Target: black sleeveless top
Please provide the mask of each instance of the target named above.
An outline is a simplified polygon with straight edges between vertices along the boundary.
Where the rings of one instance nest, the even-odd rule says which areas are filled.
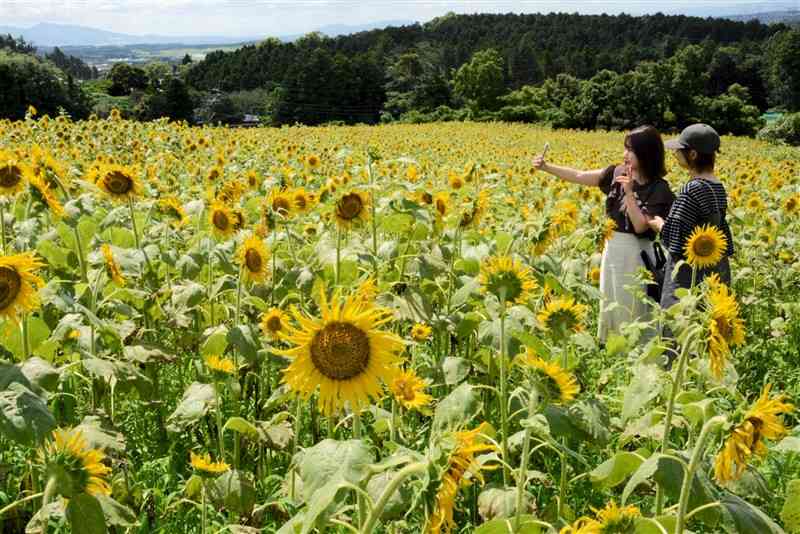
[[[622,184],[613,182],[615,177],[626,174],[625,165],[611,165],[603,171],[598,186],[606,195],[606,215],[616,223],[616,231],[633,234],[641,238],[655,240],[656,236],[655,232],[648,228],[645,232],[637,234],[627,213],[624,201],[625,194]],[[662,177],[643,184],[634,182],[633,193],[637,204],[645,215],[666,218],[675,199],[669,185]]]

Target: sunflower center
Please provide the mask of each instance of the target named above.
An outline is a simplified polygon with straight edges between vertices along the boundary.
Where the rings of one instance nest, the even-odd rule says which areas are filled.
[[[713,237],[707,236],[699,236],[695,241],[693,245],[693,251],[696,256],[704,258],[711,257],[716,250],[716,241]]]
[[[368,336],[364,331],[349,323],[341,322],[332,322],[316,333],[311,343],[311,359],[317,369],[328,378],[335,380],[348,380],[362,374],[368,367],[370,356],[370,345]]]
[[[133,188],[133,181],[131,177],[120,171],[112,171],[105,176],[104,181],[105,185],[113,194],[122,195],[129,193]]]
[[[3,310],[9,307],[15,300],[21,289],[22,283],[22,279],[17,271],[13,268],[6,266],[2,266],[0,269],[0,310]]]
[[[445,202],[441,199],[437,199],[436,204],[436,210],[443,216],[445,215],[447,210],[447,206]]]
[[[273,211],[283,216],[285,216],[289,211],[291,207],[289,202],[286,198],[278,197],[273,199],[272,206]]]
[[[227,230],[230,224],[230,221],[227,215],[222,211],[215,211],[212,218],[212,221],[215,227],[223,231]]]
[[[0,168],[0,187],[9,188],[16,186],[22,180],[22,174],[20,169],[15,165],[8,165]]]
[[[431,204],[433,199],[432,195],[428,192],[424,192],[421,197],[421,200],[426,204]]]
[[[405,382],[405,381],[399,384],[399,388],[401,391],[403,399],[407,401],[413,401],[416,397],[416,392],[413,386],[410,382]]]
[[[261,255],[256,249],[250,248],[245,253],[245,263],[247,267],[250,272],[257,273],[261,271],[263,266],[263,259]]]
[[[275,316],[271,316],[267,319],[266,324],[269,331],[274,332],[279,332],[282,328],[281,318],[275,314]]]
[[[302,210],[306,208],[307,204],[307,201],[304,195],[299,195],[295,197],[295,203],[298,208]]]
[[[350,193],[342,197],[337,204],[337,210],[339,217],[345,220],[352,220],[359,216],[359,215],[363,209],[363,203],[361,198],[358,194]]]

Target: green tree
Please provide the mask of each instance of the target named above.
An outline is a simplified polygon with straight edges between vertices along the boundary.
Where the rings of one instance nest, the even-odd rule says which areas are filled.
[[[28,106],[32,105],[42,114],[56,115],[63,110],[76,119],[85,118],[89,113],[89,102],[86,95],[70,76],[63,80],[64,76],[55,66],[32,55],[15,53],[0,50],[0,88],[0,117],[16,120],[23,119]]]
[[[800,27],[774,35],[767,44],[765,56],[768,74],[767,76],[771,103],[776,106],[792,111],[800,110]]]
[[[187,53],[186,53],[181,62],[182,65],[188,65],[192,63],[193,61],[191,56]]]
[[[148,78],[146,73],[143,69],[129,65],[125,63],[115,63],[109,72],[108,76],[112,83],[108,93],[114,96],[123,96],[131,94],[135,89],[144,90],[148,84]]]
[[[499,98],[506,92],[504,76],[505,69],[503,58],[496,49],[487,49],[475,53],[469,62],[460,67],[454,76],[454,88],[457,95],[464,99],[475,112],[483,110],[496,110],[500,104]]]

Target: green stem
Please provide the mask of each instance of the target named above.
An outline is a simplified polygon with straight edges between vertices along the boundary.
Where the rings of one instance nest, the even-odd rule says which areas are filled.
[[[302,406],[302,400],[296,399],[297,405],[295,415],[295,430],[292,451],[292,462],[294,462],[297,452],[299,443],[300,431],[301,427],[300,422]],[[290,490],[290,500],[294,502],[296,486],[296,477],[297,467],[292,465],[291,485]]]
[[[377,523],[381,516],[386,505],[405,479],[414,474],[423,472],[428,467],[427,463],[421,462],[408,465],[396,473],[384,490],[366,520],[361,530],[361,534],[371,534],[374,530]]]
[[[40,510],[41,516],[42,534],[46,534],[49,520],[47,510],[47,506],[51,500],[55,493],[57,482],[57,477],[51,476],[48,481],[43,494],[42,506]]]
[[[218,430],[218,441],[219,453],[221,461],[224,461],[225,455],[222,416],[222,404],[219,389],[219,383],[215,381],[214,386],[216,401],[216,415]]]
[[[710,432],[718,427],[725,422],[726,418],[723,416],[717,416],[710,419],[704,424],[692,454],[688,468],[685,474],[681,489],[677,518],[676,523],[675,534],[683,534],[688,502],[694,474],[696,471],[701,460],[705,445],[706,440]]]
[[[530,425],[525,431],[521,461],[517,482],[516,515],[514,525],[514,532],[519,532],[522,514],[525,487],[527,480],[527,469],[528,459],[530,452],[530,445],[532,429]],[[529,418],[533,416],[538,400],[537,395],[539,394],[534,386],[529,392],[528,413]]]
[[[277,224],[276,228],[273,232],[273,239],[271,255],[272,257],[272,264],[271,281],[272,283],[270,296],[271,306],[274,306],[275,304],[276,264],[277,258],[276,251],[277,253]]]
[[[7,254],[7,242],[5,222],[5,204],[4,200],[0,200],[0,234],[2,237],[2,254],[5,255]]]
[[[691,288],[695,288],[697,273],[698,269],[696,265],[693,265],[692,268],[691,287]]]
[[[38,498],[43,496],[45,492],[39,492],[17,500],[13,502],[4,508],[0,509],[0,518],[6,513],[12,510],[18,506],[30,501]]]
[[[567,470],[566,453],[562,452],[560,454],[560,461],[561,465],[560,470],[559,493],[558,508],[558,512],[557,516],[560,518],[564,518],[564,509],[567,492],[568,481],[567,478]]]
[[[340,281],[341,247],[341,229],[337,226],[337,233],[336,256],[335,283],[334,285],[338,287]]]
[[[145,259],[146,267],[147,265],[148,270],[152,270],[152,266],[145,250],[142,248],[138,229],[135,218],[135,212],[132,198],[129,194],[128,198],[128,202],[130,213],[132,228],[134,235],[136,248],[141,251]]]
[[[676,399],[681,389],[683,381],[683,377],[687,363],[689,351],[694,332],[690,332],[687,336],[679,357],[675,375],[670,396],[668,400],[667,409],[664,425],[664,433],[660,449],[660,454],[665,454],[669,443],[669,437]],[[655,507],[657,517],[663,513],[664,498],[663,490],[660,485],[657,485]]]
[[[21,325],[21,332],[23,344],[23,359],[25,360],[29,357],[30,353],[29,337],[28,330],[28,315],[24,314],[22,318]]]
[[[84,255],[82,242],[78,228],[77,224],[73,229],[74,238],[75,240],[76,252],[83,282],[88,284],[88,277],[86,264]]]
[[[390,441],[395,442],[395,429],[397,413],[397,404],[394,398],[392,396],[391,403],[391,414],[390,437]]]
[[[203,481],[201,488],[201,521],[202,525],[201,530],[202,534],[206,534],[207,517],[206,502],[206,498],[205,481]]]
[[[506,357],[505,330],[505,325],[506,307],[504,299],[501,305],[500,322],[500,389],[499,395],[500,409],[502,438],[501,442],[502,446],[502,454],[504,462],[503,471],[503,478],[504,486],[507,487],[510,474],[507,462],[509,461],[508,446],[507,442],[508,432],[507,410]]]
[[[365,517],[365,512],[366,508],[363,496],[359,491],[356,496],[358,513],[357,524],[359,527],[363,524]],[[355,439],[360,440],[362,436],[362,427],[360,414],[356,408],[353,415],[354,416],[353,425],[353,434]]]
[[[212,328],[215,324],[214,302],[212,290],[213,272],[213,266],[214,246],[213,239],[209,237],[208,266],[208,274],[207,278],[208,292],[208,296],[210,308],[210,325]]]

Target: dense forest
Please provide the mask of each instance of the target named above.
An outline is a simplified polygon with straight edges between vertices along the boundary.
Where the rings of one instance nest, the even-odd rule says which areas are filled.
[[[145,120],[165,114],[174,119],[229,123],[240,121],[245,114],[259,115],[270,124],[375,123],[380,121],[491,120],[547,122],[557,127],[623,129],[646,121],[667,130],[700,120],[712,123],[727,133],[754,135],[763,125],[761,115],[768,109],[790,112],[800,110],[800,29],[784,25],[658,14],[639,17],[625,15],[531,14],[449,14],[424,24],[387,28],[332,38],[314,32],[290,43],[271,38],[230,52],[215,51],[196,63],[187,56],[179,67],[116,65],[102,81],[83,84],[92,93],[101,114],[110,106],[122,105],[125,115]],[[57,50],[47,60],[77,79],[97,76]],[[14,53],[25,52],[18,43],[5,44]],[[187,98],[195,110],[187,112]]]

